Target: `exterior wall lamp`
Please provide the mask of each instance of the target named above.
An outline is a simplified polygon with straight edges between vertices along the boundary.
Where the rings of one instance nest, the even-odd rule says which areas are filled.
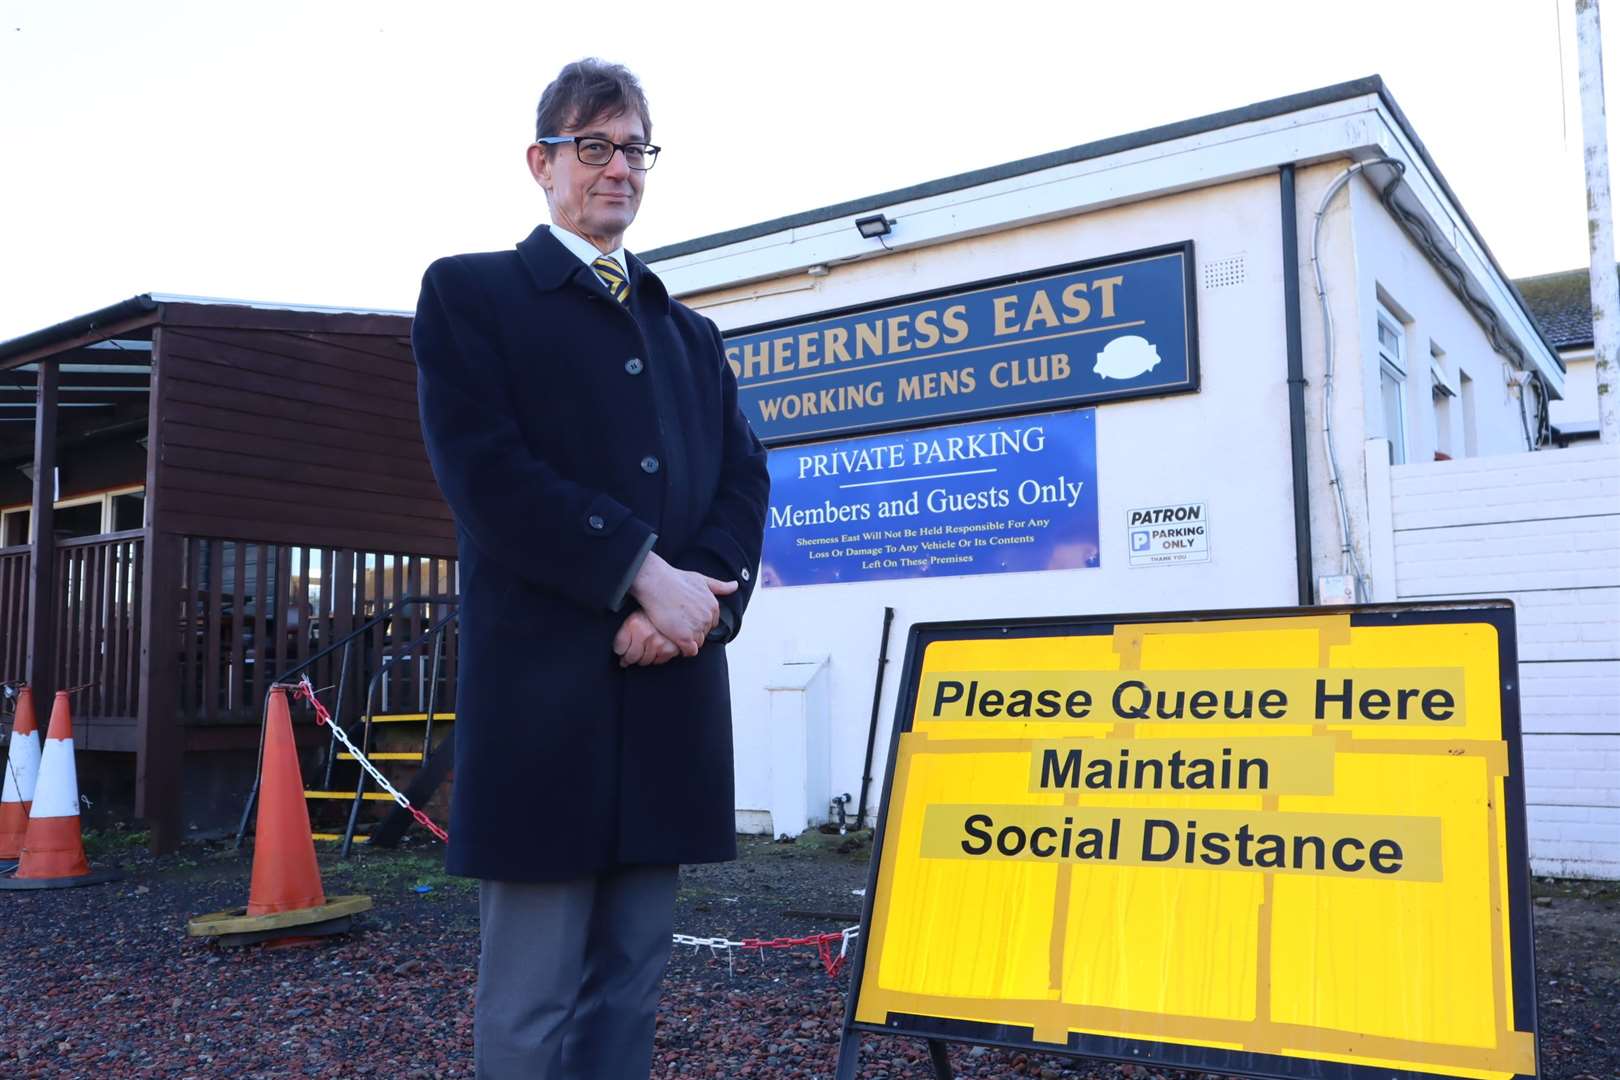
[[[861,236],[868,239],[881,238],[891,233],[894,221],[880,213],[856,219],[854,223]]]

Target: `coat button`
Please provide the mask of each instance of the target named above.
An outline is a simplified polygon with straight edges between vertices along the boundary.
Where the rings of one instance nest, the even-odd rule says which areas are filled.
[[[745,567],[740,572],[740,577],[743,582],[747,582],[751,580],[751,574],[749,569]]]
[[[588,516],[587,523],[590,529],[598,531],[602,530],[605,526],[605,520],[599,515],[592,515]]]
[[[643,362],[638,358],[632,357],[625,362],[624,369],[630,375],[637,375],[641,373],[643,369]]]
[[[653,474],[657,472],[661,466],[658,458],[649,454],[641,460],[640,465],[643,471],[649,474]]]

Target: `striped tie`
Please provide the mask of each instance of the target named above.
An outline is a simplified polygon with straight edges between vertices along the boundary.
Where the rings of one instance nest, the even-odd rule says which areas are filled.
[[[591,267],[613,297],[622,304],[627,303],[629,292],[629,285],[626,275],[617,262],[604,254],[593,261]]]

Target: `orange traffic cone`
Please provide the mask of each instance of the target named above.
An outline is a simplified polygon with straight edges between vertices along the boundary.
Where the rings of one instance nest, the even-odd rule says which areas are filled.
[[[252,876],[247,914],[251,916],[320,907],[325,901],[291,724],[286,692],[278,688],[271,692],[261,775]]]
[[[259,789],[255,845],[248,907],[194,917],[188,924],[189,935],[217,937],[222,944],[244,944],[290,937],[307,938],[347,931],[353,914],[373,906],[369,896],[326,897],[321,882],[294,739],[286,691],[276,686],[270,693]]]
[[[31,689],[24,685],[19,691],[3,781],[0,792],[0,862],[15,862],[20,855],[39,772],[40,750]]]
[[[50,723],[40,761],[37,784],[17,870],[10,878],[0,878],[0,888],[50,888],[94,884],[112,880],[121,875],[111,870],[92,872],[85,857],[78,809],[79,801],[74,760],[71,711],[68,692],[60,690],[55,696]]]

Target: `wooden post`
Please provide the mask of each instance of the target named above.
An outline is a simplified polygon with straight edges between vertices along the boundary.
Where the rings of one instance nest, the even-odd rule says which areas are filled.
[[[176,851],[181,838],[181,788],[182,731],[176,698],[177,657],[182,644],[178,634],[178,576],[183,548],[182,538],[147,527],[142,595],[142,616],[146,621],[141,650],[141,676],[137,717],[136,812],[146,823],[154,855]]]
[[[144,567],[141,612],[145,621],[140,658],[140,684],[136,734],[136,812],[146,823],[154,855],[176,851],[182,835],[181,792],[184,735],[177,705],[177,665],[181,647],[179,599],[183,538],[163,531],[161,472],[163,383],[162,372],[162,328],[154,329],[149,404]]]
[[[46,357],[38,360],[31,519],[33,532],[26,678],[40,707],[48,711],[54,694],[57,650],[55,619],[57,605],[55,592],[56,548],[54,532],[54,514],[59,385],[60,375],[58,365]]]

